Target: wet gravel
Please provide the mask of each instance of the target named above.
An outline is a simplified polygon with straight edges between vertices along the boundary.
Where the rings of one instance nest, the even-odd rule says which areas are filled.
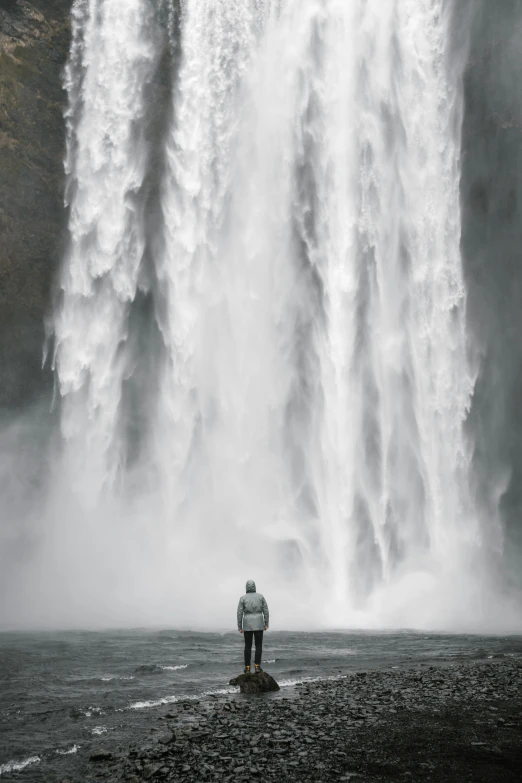
[[[257,780],[282,782],[325,781],[448,781],[501,782],[522,780],[522,661],[501,659],[490,662],[351,673],[336,680],[303,683],[278,694],[246,695],[179,702],[158,714],[147,741],[117,752],[103,745],[91,755],[88,780],[137,783],[144,781],[238,781]]]

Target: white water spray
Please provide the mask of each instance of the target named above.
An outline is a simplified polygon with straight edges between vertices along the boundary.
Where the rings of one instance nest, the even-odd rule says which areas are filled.
[[[172,105],[160,109],[169,115],[156,215],[159,235],[147,251],[147,212],[142,194],[150,160],[147,91],[158,68],[158,20],[145,0],[76,0],[73,13],[73,43],[67,72],[70,247],[62,280],[63,300],[55,319],[57,375],[61,397],[65,460],[83,508],[109,526],[107,507],[127,521],[148,515],[139,594],[152,619],[161,592],[176,602],[171,620],[211,624],[227,617],[227,607],[209,610],[203,599],[209,583],[227,600],[244,576],[260,575],[279,599],[282,623],[375,624],[453,622],[443,586],[451,587],[457,573],[466,587],[457,614],[465,618],[482,535],[469,493],[469,453],[463,431],[474,383],[466,358],[465,299],[460,252],[459,170],[462,73],[449,60],[451,4],[442,0],[279,0],[206,0],[181,4],[181,61],[173,80]],[[160,348],[142,407],[146,407],[139,458],[131,464],[122,389],[147,360],[144,342],[131,339],[132,307],[140,290],[151,299]],[[187,608],[180,599],[186,589],[194,599]]]
[[[112,486],[124,459],[120,411],[122,383],[128,370],[126,347],[129,309],[137,293],[144,250],[144,219],[139,198],[147,167],[147,149],[142,126],[146,112],[145,88],[152,76],[157,59],[151,31],[153,27],[151,5],[144,0],[80,0],[74,4],[72,14],[72,45],[65,81],[69,96],[66,172],[69,178],[68,187],[70,245],[62,278],[63,301],[55,320],[57,378],[63,403],[62,427],[71,474],[78,491],[87,493],[95,504],[102,486]]]

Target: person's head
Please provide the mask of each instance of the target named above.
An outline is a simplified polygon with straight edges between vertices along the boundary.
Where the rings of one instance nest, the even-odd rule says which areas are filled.
[[[254,581],[252,580],[248,580],[246,584],[246,591],[247,593],[256,592],[256,586]]]

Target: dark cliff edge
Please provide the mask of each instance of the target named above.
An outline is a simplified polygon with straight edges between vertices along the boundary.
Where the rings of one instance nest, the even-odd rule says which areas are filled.
[[[63,198],[64,121],[63,112],[65,97],[61,78],[69,47],[69,17],[72,0],[0,0],[0,410],[24,408],[48,393],[52,381],[50,371],[41,371],[44,336],[44,316],[49,307],[51,288],[62,252],[65,221]]]
[[[477,491],[495,541],[495,521],[499,504],[505,530],[504,557],[499,557],[499,567],[505,575],[507,562],[512,580],[521,583],[520,556],[522,546],[522,355],[522,0],[504,0],[499,4],[488,0],[475,0],[470,53],[464,81],[464,114],[461,194],[463,223],[462,248],[468,298],[468,323],[477,378],[468,429],[473,442]]]

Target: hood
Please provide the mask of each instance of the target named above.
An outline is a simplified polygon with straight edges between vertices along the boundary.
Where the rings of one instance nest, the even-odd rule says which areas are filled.
[[[254,581],[252,580],[248,580],[246,584],[246,592],[249,593],[255,593],[256,591],[256,586]]]

